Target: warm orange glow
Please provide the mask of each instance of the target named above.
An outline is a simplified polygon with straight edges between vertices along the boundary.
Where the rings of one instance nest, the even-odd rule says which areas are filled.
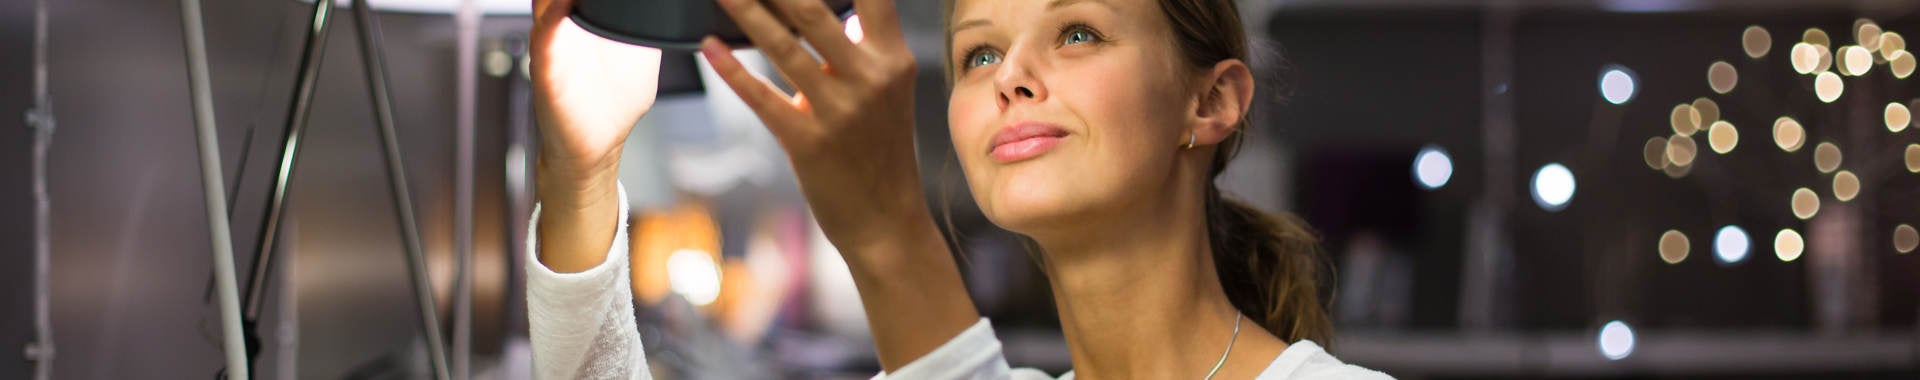
[[[1767,54],[1771,48],[1772,42],[1770,34],[1767,30],[1759,26],[1756,25],[1747,27],[1743,32],[1742,37],[1743,50],[1751,58],[1759,58]]]
[[[1810,219],[1818,213],[1820,206],[1820,202],[1817,195],[1811,190],[1807,188],[1799,188],[1792,194],[1791,203],[1791,208],[1794,215],[1798,218],[1804,220]]]
[[[1715,92],[1721,94],[1725,94],[1733,90],[1738,83],[1738,72],[1732,65],[1722,61],[1716,61],[1709,66],[1708,73],[1708,81],[1711,89]]]
[[[1859,178],[1850,171],[1842,170],[1835,174],[1832,185],[1834,197],[1841,202],[1846,202],[1856,198],[1861,190],[1861,183]]]
[[[1692,106],[1688,104],[1679,104],[1673,109],[1670,116],[1670,125],[1675,134],[1684,136],[1691,135],[1699,130],[1702,124],[1702,118],[1698,111]]]
[[[1841,150],[1834,144],[1830,142],[1822,142],[1816,146],[1814,158],[1816,167],[1821,173],[1830,173],[1838,169],[1842,162],[1843,156]]]
[[[1798,121],[1792,118],[1783,116],[1776,120],[1773,131],[1774,135],[1774,140],[1779,148],[1787,152],[1794,152],[1801,148],[1805,141],[1805,133],[1804,129]]]
[[[1659,255],[1663,261],[1669,264],[1676,264],[1686,259],[1690,252],[1690,243],[1688,237],[1683,233],[1676,230],[1668,230],[1661,236],[1658,246]]]

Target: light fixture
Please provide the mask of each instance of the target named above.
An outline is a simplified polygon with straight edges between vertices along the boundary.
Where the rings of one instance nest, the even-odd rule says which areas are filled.
[[[571,19],[584,29],[606,38],[633,44],[673,50],[697,50],[700,40],[712,34],[731,46],[747,46],[751,44],[747,37],[714,0],[579,0]],[[833,13],[844,17],[852,8],[852,0],[822,0]]]

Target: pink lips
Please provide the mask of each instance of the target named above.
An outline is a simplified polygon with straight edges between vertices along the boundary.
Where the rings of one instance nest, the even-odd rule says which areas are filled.
[[[1001,163],[1009,163],[1028,159],[1042,154],[1053,148],[1060,140],[1069,134],[1057,125],[1037,122],[1022,122],[1002,129],[994,135],[990,141],[990,157]]]

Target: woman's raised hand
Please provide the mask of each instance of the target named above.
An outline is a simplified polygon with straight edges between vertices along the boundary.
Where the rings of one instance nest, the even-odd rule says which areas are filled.
[[[621,149],[634,124],[652,107],[657,91],[660,51],[598,38],[567,21],[575,0],[533,0],[534,24],[531,34],[530,66],[537,123],[542,137],[536,179],[543,210],[539,225],[540,261],[558,272],[576,272],[589,269],[603,261],[614,236],[619,209],[616,184]]]
[[[826,236],[844,251],[884,242],[900,233],[901,219],[926,216],[925,204],[915,163],[912,114],[916,64],[903,39],[892,0],[857,0],[855,9],[860,14],[845,25],[821,0],[716,0],[797,91],[792,97],[746,70],[717,38],[709,37],[702,44],[702,52],[725,82],[760,118],[789,154],[802,190]],[[817,59],[802,46],[802,39],[821,56]]]
[[[979,320],[978,313],[967,294],[955,264],[926,207],[917,170],[913,133],[915,63],[902,37],[892,0],[856,0],[857,20],[845,26],[818,0],[717,0],[736,22],[798,91],[792,97],[745,70],[716,38],[708,37],[701,50],[730,88],[753,110],[787,151],[802,191],[824,233],[846,259],[874,335],[876,350],[883,368],[892,372],[933,350]],[[821,55],[818,60],[801,46],[803,39]]]

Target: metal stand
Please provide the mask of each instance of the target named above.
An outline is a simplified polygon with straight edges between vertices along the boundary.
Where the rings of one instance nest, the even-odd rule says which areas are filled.
[[[365,71],[383,147],[383,153],[395,208],[400,228],[421,329],[425,336],[430,368],[435,379],[448,379],[448,363],[423,252],[394,124],[382,49],[381,33],[365,0],[352,1]],[[285,138],[277,164],[275,181],[259,233],[259,244],[245,298],[244,327],[248,358],[257,358],[260,346],[257,328],[267,285],[271,280],[279,223],[285,208],[288,187],[304,133],[327,36],[333,1],[316,0],[297,73],[294,96],[287,114]]]

